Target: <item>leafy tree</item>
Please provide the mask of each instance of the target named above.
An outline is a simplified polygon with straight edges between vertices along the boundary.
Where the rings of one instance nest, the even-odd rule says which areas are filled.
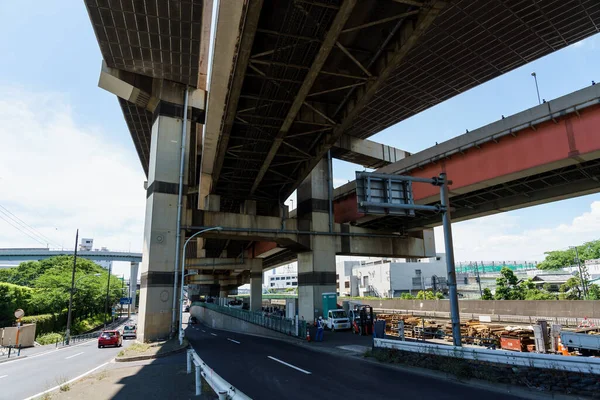
[[[436,292],[438,293],[435,293],[431,291],[419,291],[417,294],[416,299],[423,300],[429,300],[442,299],[444,298],[442,293]]]
[[[15,310],[20,308],[24,310],[26,314],[31,313],[30,302],[33,290],[27,287],[6,283],[0,283],[0,326],[9,325],[14,321],[14,314]]]
[[[524,300],[557,300],[557,295],[548,292],[543,290],[535,289],[529,289],[524,292]]]
[[[494,297],[490,289],[488,288],[484,288],[483,290],[481,299],[484,300],[493,300],[494,298]]]
[[[575,276],[576,277],[569,278],[566,283],[562,284],[559,290],[561,299],[570,300],[581,300],[583,293],[581,287],[581,281],[579,277]]]
[[[537,265],[537,269],[548,270],[555,270],[576,264],[576,255],[578,253],[582,263],[586,260],[600,258],[600,240],[593,240],[595,241],[585,242],[583,245],[577,246],[577,253],[576,253],[575,249],[560,250],[545,252],[546,256],[545,260]]]
[[[588,290],[588,300],[600,300],[600,286],[596,284],[590,284]]]
[[[414,298],[416,297],[409,293],[403,293],[400,295],[400,299],[404,299],[411,300],[416,299]]]
[[[500,272],[500,277],[496,278],[496,285],[495,300],[520,300],[524,297],[522,292],[522,288],[518,284],[518,278],[511,269],[507,267],[503,267]]]

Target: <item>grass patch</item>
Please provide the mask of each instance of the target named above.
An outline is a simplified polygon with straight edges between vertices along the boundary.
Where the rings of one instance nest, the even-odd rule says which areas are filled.
[[[66,392],[70,391],[71,388],[69,384],[65,384],[65,385],[60,386],[60,391],[62,392]]]
[[[108,377],[108,375],[107,371],[103,371],[97,375],[96,379],[99,381],[100,381]]]
[[[127,348],[123,350],[118,353],[118,357],[128,356],[132,355],[141,354],[147,352],[152,346],[151,344],[143,343],[137,343],[137,342],[132,344]]]

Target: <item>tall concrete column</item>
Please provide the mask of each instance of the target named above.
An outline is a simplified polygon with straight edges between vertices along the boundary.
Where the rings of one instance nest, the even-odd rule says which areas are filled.
[[[258,262],[254,263],[251,268],[250,275],[250,311],[260,311],[262,307],[262,284],[263,276],[262,261],[261,259],[257,259]]]
[[[335,257],[336,243],[335,236],[317,236],[313,235],[301,238],[305,246],[309,247],[311,251],[298,254],[298,291],[299,305],[298,314],[300,318],[304,317],[308,321],[312,321],[323,314],[322,299],[322,294],[336,292],[336,261]],[[297,210],[298,216],[298,229],[302,231],[308,231],[329,232],[329,206],[328,191],[329,179],[327,159],[323,159],[299,187],[297,192],[298,204]]]
[[[173,306],[173,296],[179,297],[177,291],[173,293],[176,248],[176,236],[182,127],[184,86],[164,81],[156,91],[160,101],[155,109],[151,137],[143,252],[141,274],[140,303],[138,321],[140,340],[147,341],[169,337],[171,330]],[[188,140],[190,125],[188,124]]]
[[[129,296],[132,300],[130,308],[131,312],[135,313],[136,301],[137,284],[137,280],[139,268],[139,262],[131,262],[130,269],[130,291]]]

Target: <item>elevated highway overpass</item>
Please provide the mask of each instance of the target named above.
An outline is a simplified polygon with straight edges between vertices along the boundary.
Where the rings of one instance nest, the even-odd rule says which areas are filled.
[[[373,134],[486,81],[598,32],[600,21],[600,5],[592,0],[474,2],[466,0],[253,0],[225,1],[177,0],[166,2],[143,0],[84,0],[103,58],[99,86],[116,95],[148,181],[140,315],[141,338],[158,338],[175,325],[177,270],[182,240],[206,227],[223,226],[224,231],[202,234],[187,247],[188,266],[213,263],[213,268],[200,276],[187,278],[201,293],[223,294],[240,283],[251,282],[251,308],[260,307],[260,287],[263,269],[289,256],[298,257],[300,314],[310,321],[320,310],[320,293],[335,290],[335,254],[372,254],[421,258],[435,254],[431,229],[415,229],[403,235],[396,227],[374,224],[366,228],[333,221],[331,156],[374,168],[399,162],[410,154],[402,150],[365,140]],[[298,208],[292,213],[282,203],[297,189]],[[371,246],[373,240],[389,244]]]
[[[450,192],[454,222],[593,193],[600,192],[600,84],[588,87],[500,120],[424,150],[393,164],[378,169],[376,173],[408,175],[427,178],[445,171],[453,180]],[[410,220],[387,216],[366,216],[358,212],[356,194],[356,180],[335,189],[335,217],[337,222],[368,228],[379,229],[402,227],[407,230],[440,225],[439,218],[432,217],[416,218]],[[416,204],[433,204],[439,200],[435,188],[427,185],[414,186],[414,196]]]

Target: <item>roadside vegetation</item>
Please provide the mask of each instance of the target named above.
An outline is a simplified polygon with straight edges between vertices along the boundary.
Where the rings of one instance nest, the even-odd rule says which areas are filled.
[[[57,256],[46,260],[25,262],[16,267],[0,270],[0,326],[10,326],[15,322],[14,311],[20,307],[25,313],[22,323],[36,323],[36,340],[54,344],[58,335],[62,335],[66,327],[68,306],[70,294],[73,263],[73,256]],[[108,279],[108,272],[98,265],[86,259],[77,258],[75,279],[76,285],[73,297],[72,316],[73,320],[72,334],[84,333],[102,324],[104,320],[104,313]],[[122,295],[122,281],[112,274],[110,280],[110,305],[115,304]]]

